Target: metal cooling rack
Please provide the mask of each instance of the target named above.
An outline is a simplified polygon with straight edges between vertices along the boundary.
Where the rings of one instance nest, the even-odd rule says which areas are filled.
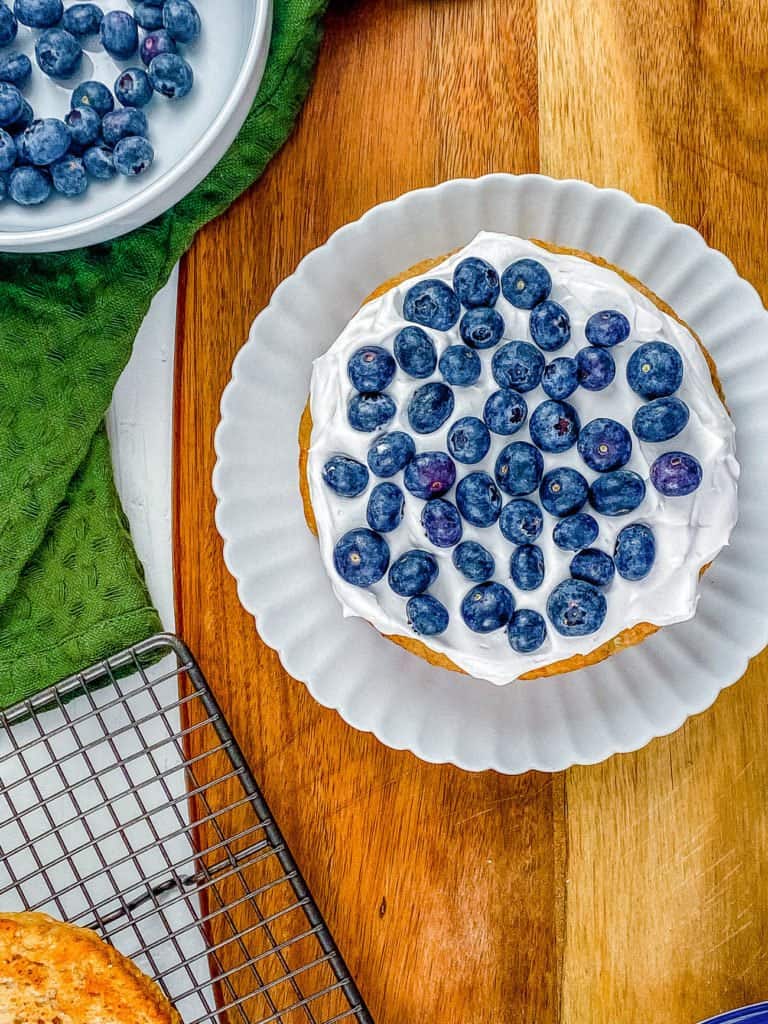
[[[175,637],[158,635],[0,714],[0,910],[38,910],[95,930],[161,984],[187,1024],[333,1024],[344,1021],[373,1024],[363,1000],[197,664],[186,646]]]

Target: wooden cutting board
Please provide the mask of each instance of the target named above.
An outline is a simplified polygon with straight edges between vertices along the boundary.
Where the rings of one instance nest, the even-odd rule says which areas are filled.
[[[454,1024],[684,1024],[768,995],[768,708],[768,657],[757,658],[742,681],[676,734],[599,766],[511,779],[424,764],[349,728],[336,714],[318,706],[260,641],[223,564],[210,483],[219,399],[236,352],[276,285],[337,227],[405,190],[461,175],[537,171],[621,188],[696,227],[768,296],[768,2],[751,0],[368,0],[332,6],[315,85],[296,132],[262,179],[229,213],[201,233],[183,266],[177,372],[175,531],[178,628],[198,655],[378,1022]]]

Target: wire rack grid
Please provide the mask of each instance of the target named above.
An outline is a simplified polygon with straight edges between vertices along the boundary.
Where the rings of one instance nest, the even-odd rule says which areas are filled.
[[[93,929],[161,984],[186,1024],[332,1024],[343,1021],[372,1024],[372,1018],[200,670],[187,647],[177,637],[161,635],[129,649],[0,714],[0,911],[35,910]]]

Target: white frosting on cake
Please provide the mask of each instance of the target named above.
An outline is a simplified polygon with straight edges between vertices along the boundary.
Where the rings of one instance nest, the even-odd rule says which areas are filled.
[[[616,535],[628,523],[645,522],[654,530],[657,551],[654,567],[646,580],[631,583],[617,576],[604,591],[609,609],[601,628],[591,635],[569,639],[556,632],[546,616],[546,599],[556,584],[567,578],[573,553],[556,547],[551,536],[557,520],[544,511],[544,530],[536,542],[543,551],[546,570],[544,585],[532,592],[519,592],[509,577],[509,558],[515,546],[504,538],[497,524],[481,529],[464,522],[463,540],[478,540],[496,559],[495,578],[514,593],[517,608],[536,608],[547,620],[547,639],[538,651],[523,656],[510,649],[505,628],[483,636],[468,629],[460,614],[461,599],[473,585],[452,565],[452,549],[434,548],[425,537],[420,518],[424,503],[402,487],[402,472],[391,478],[404,492],[407,506],[401,526],[385,535],[393,561],[411,547],[431,551],[441,571],[429,591],[449,609],[450,623],[443,635],[418,638],[471,675],[502,685],[538,667],[594,650],[624,629],[645,621],[661,626],[691,618],[697,605],[700,570],[726,545],[737,518],[737,478],[734,426],[714,389],[706,360],[692,334],[614,272],[577,257],[553,254],[525,240],[501,234],[480,233],[468,246],[425,274],[405,281],[360,309],[330,349],[314,363],[311,390],[312,433],[308,469],[311,500],[317,522],[322,559],[346,616],[362,616],[382,633],[414,637],[406,618],[406,600],[391,591],[386,577],[366,590],[341,580],[333,565],[333,545],[347,530],[366,526],[366,507],[371,489],[380,481],[371,473],[368,489],[356,498],[339,497],[322,481],[322,468],[331,454],[344,453],[367,465],[367,451],[378,434],[400,429],[414,437],[417,451],[446,451],[449,425],[463,415],[481,416],[485,399],[498,388],[490,371],[495,348],[479,351],[483,371],[475,386],[454,388],[455,412],[439,430],[427,435],[414,434],[407,420],[408,397],[427,380],[411,378],[400,369],[387,391],[398,407],[395,419],[373,435],[352,430],[347,421],[347,404],[354,391],[347,375],[348,358],[362,345],[377,344],[392,352],[395,335],[407,324],[402,317],[403,297],[415,281],[436,277],[451,285],[455,266],[469,255],[485,258],[501,273],[512,262],[526,256],[541,261],[553,279],[551,298],[565,306],[571,321],[571,341],[545,358],[572,356],[587,344],[583,328],[590,315],[602,309],[619,309],[631,322],[630,340],[609,349],[616,362],[616,376],[610,387],[595,393],[580,387],[566,400],[578,410],[582,425],[597,417],[612,417],[630,428],[634,413],[644,402],[626,384],[626,362],[640,343],[663,339],[677,348],[684,360],[684,378],[677,395],[690,406],[690,420],[682,432],[668,442],[645,444],[633,436],[633,451],[626,469],[635,470],[647,482],[646,496],[641,506],[627,516],[605,517],[584,506],[599,522],[600,532],[593,546],[613,554]],[[649,481],[650,464],[664,451],[683,450],[695,456],[704,468],[701,486],[688,497],[664,497]],[[501,295],[496,306],[506,322],[502,343],[516,339],[530,340],[529,311],[515,308]],[[491,435],[491,448],[480,464],[457,465],[457,481],[472,471],[485,470],[492,476],[499,451],[512,441],[530,441],[527,424],[513,436]],[[576,467],[590,482],[596,478],[574,448],[562,454],[543,453],[545,472],[557,465]],[[445,332],[425,328],[439,352],[461,341],[458,325]],[[524,395],[530,413],[547,397],[540,387]],[[455,487],[444,497],[455,502]],[[429,380],[442,380],[438,369]],[[537,491],[527,497],[539,503]]]

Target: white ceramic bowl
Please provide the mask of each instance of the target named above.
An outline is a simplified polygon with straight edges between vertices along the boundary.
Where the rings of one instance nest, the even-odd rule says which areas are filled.
[[[36,252],[61,251],[108,240],[142,225],[166,211],[199,184],[224,154],[245,120],[263,76],[271,36],[272,0],[195,0],[204,26],[200,41],[180,49],[195,71],[195,86],[187,97],[174,103],[156,95],[147,108],[151,141],[155,148],[155,162],[150,171],[136,179],[117,177],[109,182],[92,181],[86,194],[74,200],[54,195],[40,207],[24,208],[6,200],[0,207],[0,251]],[[93,40],[84,40],[85,53],[80,71],[68,82],[58,82],[46,77],[34,62],[34,42],[40,32],[21,26],[13,48],[27,53],[34,64],[31,83],[23,92],[38,116],[63,117],[69,109],[72,89],[81,81],[92,77],[112,86],[121,68],[142,65],[139,56],[117,63]],[[100,0],[103,10],[131,10],[128,0]]]
[[[236,578],[241,602],[254,616],[263,639],[278,651],[287,671],[306,684],[316,699],[394,748],[407,748],[425,760],[511,773],[535,769],[553,771],[635,749],[679,727],[687,717],[708,707],[723,687],[736,681],[768,640],[768,607],[764,599],[768,560],[763,511],[768,494],[764,456],[768,441],[764,409],[768,392],[768,317],[754,289],[697,232],[621,192],[537,176],[492,175],[481,179],[452,181],[384,203],[335,233],[326,244],[308,255],[276,292],[235,361],[215,441],[218,458],[213,481],[226,564]],[[326,349],[374,287],[416,262],[465,245],[481,229],[501,231],[590,251],[631,272],[667,301],[699,333],[716,360],[735,423],[741,468],[740,519],[731,541],[704,578],[697,615],[600,664],[566,676],[499,687],[436,668],[397,647],[359,619],[344,619],[322,566],[316,542],[304,523],[298,488],[297,426],[308,395],[312,360]]]

